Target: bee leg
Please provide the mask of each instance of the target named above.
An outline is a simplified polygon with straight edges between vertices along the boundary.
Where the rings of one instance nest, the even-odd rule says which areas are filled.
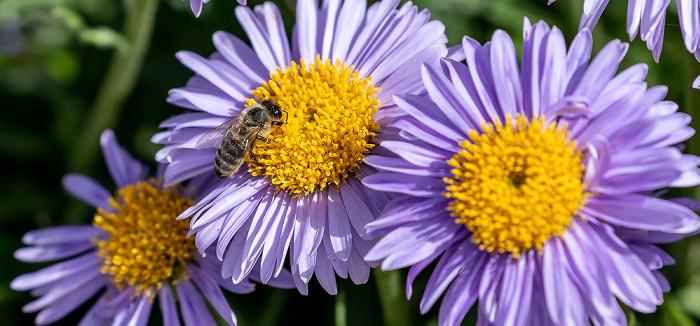
[[[286,123],[285,122],[277,121],[273,121],[272,124],[278,126],[282,126]]]
[[[267,143],[270,141],[266,138],[261,136],[256,136],[256,139],[265,143]]]
[[[250,152],[249,155],[248,163],[255,166],[260,167],[263,165],[258,162],[258,160],[259,156],[256,154],[252,152]]]

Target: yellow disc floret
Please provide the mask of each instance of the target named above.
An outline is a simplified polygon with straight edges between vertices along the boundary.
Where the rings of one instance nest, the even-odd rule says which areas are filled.
[[[119,190],[115,197],[110,198],[111,211],[98,209],[94,219],[94,225],[106,231],[106,237],[97,239],[98,255],[105,260],[101,272],[111,276],[112,283],[122,289],[125,285],[134,286],[137,295],[144,294],[151,295],[166,281],[175,281],[179,277],[184,277],[184,265],[193,259],[192,255],[195,249],[194,237],[186,238],[189,227],[189,220],[176,220],[177,216],[194,203],[180,197],[177,187],[161,189],[153,179],[125,187]]]
[[[286,113],[282,118],[283,126],[274,127],[266,142],[257,141],[254,150],[254,161],[249,170],[255,175],[265,175],[270,177],[273,184],[294,194],[307,194],[317,189],[322,189],[331,183],[337,184],[353,171],[373,146],[372,141],[379,126],[372,117],[380,105],[375,96],[379,90],[372,85],[369,78],[360,77],[357,70],[339,61],[332,64],[330,60],[322,61],[318,57],[315,63],[293,62],[286,69],[278,68],[276,73],[270,73],[270,80],[252,92],[260,100],[273,98]],[[257,102],[249,99],[249,105]]]
[[[581,153],[576,150],[576,142],[568,140],[569,134],[564,127],[557,127],[556,122],[546,126],[543,116],[530,121],[519,115],[515,120],[508,116],[504,127],[497,121],[495,126],[484,123],[482,135],[473,130],[468,140],[460,144],[463,149],[447,162],[453,167],[452,177],[444,179],[449,184],[444,195],[453,199],[448,208],[456,218],[457,223],[465,224],[473,234],[472,241],[488,252],[509,253],[518,258],[522,252],[532,248],[541,249],[549,238],[562,235],[587,196],[582,178],[584,168],[581,162]]]

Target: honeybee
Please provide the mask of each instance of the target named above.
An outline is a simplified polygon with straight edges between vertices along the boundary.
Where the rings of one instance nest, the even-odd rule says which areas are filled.
[[[273,100],[268,99],[244,109],[241,114],[216,127],[205,134],[197,141],[195,148],[200,149],[214,147],[219,143],[215,159],[215,170],[219,178],[228,178],[238,171],[243,164],[247,156],[251,154],[253,146],[256,141],[269,142],[266,138],[272,131],[272,126],[283,126],[286,122],[281,122],[283,109]]]

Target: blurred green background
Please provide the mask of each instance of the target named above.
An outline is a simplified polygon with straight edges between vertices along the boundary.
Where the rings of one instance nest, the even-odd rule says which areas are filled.
[[[20,238],[26,231],[51,225],[91,223],[93,210],[66,194],[61,185],[61,177],[68,172],[82,172],[110,187],[114,187],[104,166],[98,144],[99,133],[105,128],[114,128],[120,142],[138,158],[151,164],[158,147],[149,141],[161,120],[184,111],[165,102],[168,90],[185,84],[192,73],[174,58],[175,51],[188,50],[207,56],[214,51],[210,36],[217,30],[225,30],[247,40],[234,15],[235,0],[214,0],[205,6],[201,18],[195,19],[186,1],[174,0],[0,0],[0,154],[3,169],[0,178],[0,322],[4,325],[30,325],[35,315],[22,314],[21,307],[32,300],[28,294],[9,290],[9,282],[19,274],[37,270],[40,264],[26,264],[15,261],[11,254],[21,246]],[[425,317],[418,313],[418,302],[430,272],[426,272],[417,279],[414,297],[410,302],[403,299],[405,272],[385,273],[374,271],[374,276],[381,278],[387,301],[396,303],[384,308],[394,314],[383,314],[375,277],[366,285],[356,286],[346,279],[339,282],[340,294],[334,297],[324,293],[315,279],[310,283],[310,296],[301,296],[295,291],[282,291],[261,286],[251,295],[229,297],[241,325],[307,324],[314,325],[381,325],[393,322],[404,325],[437,325],[437,304]],[[560,0],[549,7],[546,0],[417,0],[415,5],[432,10],[432,18],[443,21],[451,45],[458,44],[464,34],[485,43],[496,28],[506,30],[520,47],[524,15],[534,22],[541,19],[559,27],[570,42],[577,30],[584,0]],[[698,130],[700,93],[689,86],[700,71],[700,64],[684,49],[673,2],[667,15],[665,44],[659,65],[654,63],[650,53],[639,39],[632,42],[623,67],[642,62],[650,64],[648,84],[670,86],[667,99],[677,102],[682,110],[696,117],[693,126]],[[676,265],[662,269],[674,288],[655,314],[642,314],[626,309],[631,324],[652,325],[692,325],[700,319],[700,239],[696,237],[664,247],[677,259]],[[595,52],[612,39],[630,40],[625,33],[626,1],[612,1],[594,32]],[[294,0],[277,1],[289,32],[294,21]],[[74,325],[86,310],[86,305],[57,324]],[[688,152],[700,154],[698,138],[688,142]],[[684,189],[670,194],[696,197],[694,189]],[[476,316],[470,312],[464,324],[474,324]],[[248,2],[251,7],[261,2],[256,0]],[[151,324],[160,324],[154,316]]]

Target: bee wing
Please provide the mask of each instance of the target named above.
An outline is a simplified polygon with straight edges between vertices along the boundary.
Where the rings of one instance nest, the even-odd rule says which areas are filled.
[[[262,127],[256,127],[248,130],[243,136],[241,142],[247,153],[256,140],[259,133],[262,129]]]
[[[204,134],[197,142],[194,148],[198,150],[206,148],[218,147],[224,135],[233,127],[237,127],[239,123],[238,117],[234,117]]]

